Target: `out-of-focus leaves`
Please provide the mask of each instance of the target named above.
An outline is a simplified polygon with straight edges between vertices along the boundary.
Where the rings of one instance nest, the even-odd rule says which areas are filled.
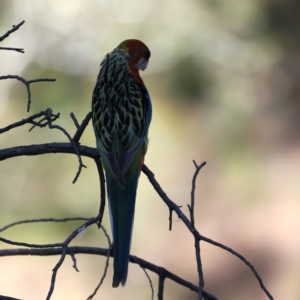
[[[262,8],[266,19],[265,26],[266,34],[270,35],[277,40],[280,46],[291,50],[292,49],[300,46],[300,20],[299,16],[300,6],[300,2],[296,0],[289,0],[285,1],[275,0],[266,0],[262,2]]]
[[[192,56],[187,56],[178,60],[175,65],[170,71],[170,75],[169,79],[170,83],[170,90],[172,94],[177,95],[176,99],[181,99],[188,100],[192,102],[201,102],[206,92],[209,88],[211,84],[210,73],[207,66],[206,68],[202,65]]]

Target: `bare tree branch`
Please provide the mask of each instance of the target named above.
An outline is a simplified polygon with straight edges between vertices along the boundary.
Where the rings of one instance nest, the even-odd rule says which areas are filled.
[[[154,290],[153,286],[152,281],[148,273],[145,268],[142,268],[142,269],[145,273],[146,277],[148,278],[151,290],[151,300],[155,299],[154,298]]]
[[[70,115],[77,129],[78,129],[79,125],[80,126],[78,122],[76,117],[75,116],[73,112],[71,112]]]
[[[191,201],[191,205],[188,205],[189,210],[190,214],[191,224],[193,230],[196,230],[195,225],[194,212],[195,204],[195,200],[196,180],[198,175],[202,167],[206,165],[206,162],[204,162],[198,166],[194,160],[193,162],[194,164],[196,169],[192,180]],[[197,236],[194,236],[195,253],[196,257],[197,266],[197,270],[199,278],[199,283],[198,300],[201,300],[202,298],[203,289],[204,285],[204,278],[203,274],[201,257],[200,252],[200,240],[195,237]]]
[[[242,261],[249,267],[257,279],[259,283],[262,290],[263,290],[270,300],[274,300],[273,296],[271,295],[265,286],[261,278],[256,270],[252,264],[244,257],[240,254],[234,250],[222,244],[205,237],[206,236],[201,236],[201,239],[206,242],[213,245],[225,250],[229,252],[240,259]]]
[[[168,205],[169,209],[174,210],[178,216],[184,223],[190,231],[198,240],[202,240],[219,247],[227,251],[240,258],[252,271],[259,282],[261,287],[269,298],[269,299],[273,299],[273,298],[264,285],[262,280],[255,269],[243,256],[231,249],[223,245],[205,237],[199,234],[199,232],[192,227],[191,223],[181,210],[175,203],[171,201],[154,178],[154,174],[144,165],[142,169],[157,192],[167,205]],[[71,144],[67,143],[53,143],[51,144],[46,144],[30,146],[24,146],[16,147],[0,150],[0,161],[8,158],[13,157],[27,155],[37,155],[49,153],[70,153],[74,154],[74,150]],[[84,146],[79,146],[78,149],[80,154],[94,159],[100,157],[96,149]]]
[[[14,157],[25,156],[32,156],[53,153],[61,153],[76,154],[72,144],[68,143],[48,143],[44,144],[24,146],[19,146],[0,150],[0,161]],[[78,150],[80,155],[94,159],[100,157],[96,149],[86,146],[78,146]]]
[[[165,279],[166,277],[162,275],[159,275],[158,291],[158,300],[163,300],[163,296],[164,286]]]
[[[102,216],[98,215],[97,217],[93,218],[86,222],[81,226],[74,230],[70,236],[61,244],[62,248],[61,258],[60,259],[54,268],[53,271],[52,275],[50,288],[48,294],[46,298],[46,300],[49,300],[54,290],[55,285],[56,277],[58,270],[62,264],[64,260],[67,253],[67,249],[69,244],[77,235],[83,228],[85,229],[91,225],[97,223]],[[75,252],[72,253],[75,254]]]
[[[108,243],[108,248],[106,262],[103,274],[101,278],[99,283],[92,294],[86,299],[88,300],[92,300],[93,298],[96,294],[104,281],[105,277],[106,277],[107,271],[109,264],[109,259],[112,253],[112,246],[110,238],[105,228],[101,225],[101,228],[104,233],[105,237],[106,236]]]
[[[78,143],[86,127],[91,119],[92,115],[92,112],[89,112],[86,116],[84,120],[82,122],[80,126],[78,127],[76,132],[74,136],[73,135],[73,140],[77,143]]]
[[[46,118],[44,118],[37,122],[35,121],[34,120],[41,117],[41,116],[45,116],[48,114],[47,110],[45,110],[31,116],[18,122],[16,122],[4,128],[0,129],[0,134],[1,134],[10,130],[17,127],[22,126],[26,124],[31,124],[35,125],[28,130],[30,131],[36,126],[42,128],[48,125],[49,124],[48,119],[46,122],[42,123],[42,122],[46,120]],[[51,116],[51,122],[52,122],[59,118],[60,114],[59,113],[55,115],[53,113]]]
[[[193,226],[195,225],[194,214],[195,195],[196,185],[196,180],[199,173],[203,166],[204,167],[206,164],[206,162],[200,163],[199,167],[193,159],[193,162],[196,168],[195,172],[193,176],[192,182],[191,199],[191,205],[188,205],[189,211],[190,211],[191,225]]]
[[[231,249],[223,245],[205,237],[199,234],[199,232],[192,227],[191,223],[181,210],[175,203],[171,201],[154,178],[154,174],[144,165],[142,169],[157,192],[164,201],[168,206],[170,210],[174,210],[178,216],[184,223],[190,231],[199,241],[202,240],[219,247],[227,251],[240,258],[252,271],[259,282],[261,287],[269,298],[269,299],[273,299],[273,298],[264,285],[262,280],[255,269],[243,256]],[[24,146],[16,147],[0,150],[0,161],[8,158],[13,157],[27,155],[37,155],[49,153],[75,153],[75,152],[71,144],[67,143],[54,143],[50,144],[46,144],[30,146]],[[78,150],[81,155],[89,157],[94,159],[100,157],[96,149],[84,146],[79,146]]]
[[[164,282],[165,278],[167,278],[198,293],[198,287],[163,268],[155,265],[142,259],[132,255],[131,254],[129,259],[131,263],[139,264],[141,268],[150,270],[160,276],[160,285]],[[101,286],[105,277],[108,266],[108,257],[113,256],[111,250],[111,242],[108,234],[103,226],[101,227],[108,241],[109,249],[96,248],[92,247],[80,247],[76,246],[72,247],[67,247],[67,254],[74,258],[75,254],[92,254],[105,256],[107,257],[106,266],[102,277],[99,284]],[[28,247],[27,249],[6,249],[0,250],[0,257],[9,256],[17,256],[32,255],[40,256],[59,255],[63,253],[63,249],[58,247],[54,248],[53,247],[43,248],[42,247],[32,248]],[[46,218],[23,220],[9,224],[1,228],[0,229],[0,233],[12,227],[24,224],[43,222],[57,222],[80,221],[89,221],[94,218],[78,217],[73,217],[71,218],[64,218],[60,219],[54,218]],[[216,297],[206,292],[202,293],[210,299],[217,300]],[[159,293],[162,298],[163,289],[163,285],[159,287]],[[84,228],[87,228],[84,226],[80,226],[77,230]],[[60,243],[61,248],[63,244],[64,243]]]
[[[270,300],[275,300],[266,288],[261,278],[256,270],[253,266],[248,260],[238,253],[232,249],[224,245],[207,238],[198,232],[178,206],[172,201],[168,198],[167,194],[163,191],[159,184],[156,180],[153,173],[150,171],[146,165],[143,165],[142,170],[147,177],[154,188],[161,198],[166,203],[170,210],[174,210],[179,218],[183,221],[186,226],[193,235],[195,239],[199,241],[202,240],[206,242],[221,248],[231,253],[241,259],[251,270],[254,274],[258,281],[262,289]]]
[[[195,292],[198,292],[198,287],[191,283],[170,272],[164,268],[156,265],[152,263],[135,256],[130,255],[129,259],[131,263],[139,264],[141,267],[151,271],[161,276],[170,280]],[[35,256],[45,256],[62,255],[64,249],[59,248],[33,249],[27,248],[29,249],[0,249],[0,257],[11,256],[28,256],[26,255]],[[111,258],[113,256],[112,252],[108,249],[93,247],[70,246],[66,248],[66,254],[69,255],[72,253],[75,254],[82,254],[99,255],[107,257],[109,252]],[[216,297],[204,291],[202,295],[206,295],[210,297],[209,299],[218,300]]]
[[[51,129],[57,129],[61,131],[66,135],[73,147],[78,158],[79,162],[79,167],[76,175],[73,181],[74,184],[77,180],[83,167],[87,168],[82,162],[81,156],[78,150],[78,142],[91,117],[91,112],[87,114],[86,118],[85,118],[80,126],[79,125],[76,118],[72,112],[71,116],[77,128],[77,129],[73,139],[67,131],[58,125],[53,125],[52,122],[59,118],[60,114],[54,115],[49,107],[48,109],[32,116],[10,125],[4,128],[0,129],[0,134],[10,130],[28,123],[33,124],[33,127],[28,131],[31,131],[35,126],[42,127],[48,126]],[[38,118],[42,116],[46,116],[37,122],[33,121]],[[101,162],[100,164],[102,169]]]
[[[77,261],[74,253],[70,253],[71,258],[72,258],[73,263],[73,267],[78,273],[79,271],[77,267]]]
[[[0,300],[21,300],[19,299],[6,296],[1,296],[0,294]]]
[[[28,96],[27,105],[27,112],[31,111],[30,110],[31,98],[30,84],[32,83],[41,82],[55,82],[56,80],[57,79],[45,78],[35,79],[31,80],[27,80],[20,76],[16,75],[7,75],[5,76],[0,76],[0,80],[11,79],[16,79],[22,82],[26,87]]]
[[[53,125],[52,122],[51,118],[52,114],[52,110],[48,108],[46,117],[48,121],[48,125],[50,129],[57,129],[61,131],[66,135],[73,147],[78,158],[79,164],[78,170],[73,181],[73,185],[76,182],[80,174],[83,167],[86,168],[86,167],[83,163],[77,145],[73,140],[70,135],[65,129],[58,125]]]
[[[149,282],[151,290],[151,300],[155,299],[154,298],[154,290],[153,286],[152,281],[146,269],[147,268],[145,268],[140,265],[140,266],[144,272]],[[132,256],[130,257],[134,260],[136,258]]]
[[[15,26],[14,24],[13,27],[13,28],[5,33],[3,36],[0,36],[0,42],[7,38],[10,34],[18,30],[25,22],[26,21],[23,21],[21,22]]]
[[[78,221],[86,221],[91,219],[92,218],[78,217],[73,217],[69,218],[60,218],[62,219],[54,218],[48,218],[32,219],[17,221],[0,228],[0,232],[2,232],[12,227],[23,224],[37,223],[48,222],[59,222]]]
[[[0,237],[0,241],[2,241],[4,243],[16,246],[20,246],[32,248],[42,248],[57,247],[61,247],[64,245],[61,243],[43,244],[37,244],[21,242],[11,241],[11,240]]]
[[[6,50],[15,51],[21,53],[25,53],[23,48],[19,48],[5,47],[0,47],[0,50]]]

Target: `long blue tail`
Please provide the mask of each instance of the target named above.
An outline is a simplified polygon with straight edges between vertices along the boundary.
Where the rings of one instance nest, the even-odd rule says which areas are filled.
[[[131,240],[134,216],[136,194],[138,179],[138,171],[124,188],[117,184],[115,187],[108,191],[109,205],[113,238],[114,273],[112,287],[119,287],[120,281],[124,287],[126,282],[128,270],[130,246],[131,246]]]

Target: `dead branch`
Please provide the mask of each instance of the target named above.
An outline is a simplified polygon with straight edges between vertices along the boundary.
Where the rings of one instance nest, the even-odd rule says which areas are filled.
[[[28,97],[27,98],[27,112],[31,111],[30,110],[31,99],[31,95],[30,84],[38,82],[55,82],[56,80],[57,79],[45,78],[35,79],[31,80],[27,80],[20,76],[16,75],[8,75],[4,76],[0,76],[0,80],[13,79],[17,79],[17,80],[22,82],[26,87]]]
[[[7,31],[4,35],[0,36],[0,42],[1,42],[5,39],[12,33],[18,30],[25,22],[24,19],[23,21],[16,25],[16,27],[14,24],[12,29]]]

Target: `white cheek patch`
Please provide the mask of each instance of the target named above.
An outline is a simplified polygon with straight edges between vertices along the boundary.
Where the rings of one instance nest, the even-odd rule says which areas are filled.
[[[136,67],[138,70],[142,70],[143,71],[147,68],[148,64],[148,61],[146,59],[142,58],[141,58],[136,65]]]

